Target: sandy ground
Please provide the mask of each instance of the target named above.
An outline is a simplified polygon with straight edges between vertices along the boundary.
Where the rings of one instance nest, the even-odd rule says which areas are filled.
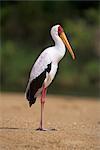
[[[39,98],[37,101],[31,108],[28,107],[28,103],[25,99],[23,94],[1,94],[0,99],[0,150],[100,150],[100,101],[94,98],[87,98],[67,97],[53,96],[49,96],[47,97],[47,101],[45,105],[45,127],[48,128],[55,128],[58,130],[54,131],[38,131],[34,130],[38,127],[39,123],[40,115],[40,107]]]

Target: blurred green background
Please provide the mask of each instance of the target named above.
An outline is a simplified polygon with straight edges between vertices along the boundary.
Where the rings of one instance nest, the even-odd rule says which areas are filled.
[[[63,94],[70,95],[100,96],[99,92],[100,88],[100,66],[99,68],[100,60],[100,16],[99,1],[25,1],[0,1],[0,17],[1,25],[0,23],[1,29],[1,45],[0,49],[1,59],[0,63],[1,85],[1,91],[5,91],[24,92],[25,90],[29,72],[32,65],[42,50],[54,44],[50,35],[50,30],[53,25],[57,24],[61,24],[64,29],[76,55],[77,58],[74,62],[68,52],[60,63],[59,70],[55,80],[49,89],[49,93]]]

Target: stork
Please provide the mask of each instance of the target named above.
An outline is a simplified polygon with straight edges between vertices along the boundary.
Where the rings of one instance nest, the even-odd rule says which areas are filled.
[[[47,130],[45,129],[43,124],[44,108],[45,101],[47,88],[50,85],[54,78],[56,74],[58,66],[59,61],[64,57],[66,51],[65,44],[73,59],[75,59],[75,56],[73,51],[70,45],[62,27],[60,26],[62,25],[56,25],[51,28],[51,35],[55,43],[55,45],[51,47],[47,48],[39,55],[38,59],[37,59],[32,67],[29,78],[25,94],[26,95],[26,99],[29,101],[29,105],[30,107],[35,103],[38,96],[40,95],[41,97],[40,101],[41,103],[41,112],[40,125],[38,129],[39,130],[43,131]]]

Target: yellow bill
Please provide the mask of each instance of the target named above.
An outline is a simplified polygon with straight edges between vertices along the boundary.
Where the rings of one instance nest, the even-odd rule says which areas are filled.
[[[71,55],[73,59],[75,59],[75,55],[70,45],[66,36],[64,32],[61,32],[60,37],[66,46]]]

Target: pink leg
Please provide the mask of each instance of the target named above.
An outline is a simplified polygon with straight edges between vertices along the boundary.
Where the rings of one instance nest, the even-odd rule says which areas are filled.
[[[47,90],[43,84],[43,87],[41,97],[41,114],[40,127],[36,130],[40,130],[44,131],[47,130],[43,128],[43,119],[44,115],[43,117],[44,113],[44,105],[46,96],[46,92]]]

